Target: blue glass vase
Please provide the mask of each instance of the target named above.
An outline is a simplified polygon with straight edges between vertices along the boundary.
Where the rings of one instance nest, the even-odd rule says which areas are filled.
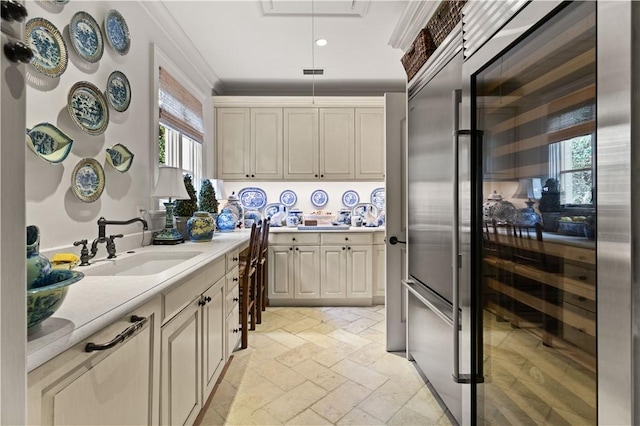
[[[232,232],[235,230],[238,219],[235,214],[232,213],[230,209],[224,208],[218,216],[216,220],[216,224],[220,232]]]
[[[187,233],[191,241],[198,242],[202,242],[211,241],[213,237],[215,225],[213,219],[208,212],[202,211],[197,211],[187,222]]]
[[[26,227],[26,258],[27,276],[27,289],[32,289],[34,282],[41,280],[51,272],[51,268],[50,261],[46,257],[39,254],[39,242],[40,238],[39,227],[32,225]]]

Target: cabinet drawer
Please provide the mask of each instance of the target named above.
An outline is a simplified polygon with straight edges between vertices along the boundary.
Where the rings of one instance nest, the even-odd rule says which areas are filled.
[[[189,303],[209,288],[214,283],[225,276],[225,258],[221,257],[204,266],[193,273],[181,284],[173,287],[165,293],[163,291],[163,315],[162,319],[163,323],[175,315]]]
[[[236,348],[240,342],[241,334],[239,316],[239,306],[237,303],[234,308],[227,318],[226,348],[227,354],[227,360],[229,357]]]
[[[320,245],[320,234],[313,232],[315,233],[269,233],[269,240],[270,244],[283,245]]]
[[[385,233],[383,232],[374,232],[373,235],[373,244],[378,245],[385,244]]]
[[[239,284],[239,268],[235,268],[235,269],[228,273],[227,272],[226,279],[225,290],[225,294],[229,294],[229,293],[233,288]]]
[[[231,271],[238,266],[239,259],[240,257],[240,252],[244,249],[240,248],[237,248],[226,253],[226,271],[227,273]]]
[[[239,304],[239,287],[237,284],[226,296],[226,315],[229,315],[232,310]]]
[[[366,245],[370,245],[372,242],[372,237],[371,233],[323,233],[322,236],[322,245],[336,245],[345,244]]]

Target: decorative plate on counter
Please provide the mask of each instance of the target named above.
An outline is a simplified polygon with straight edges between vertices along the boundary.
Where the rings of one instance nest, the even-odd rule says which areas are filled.
[[[369,213],[372,214],[377,217],[379,213],[379,212],[378,208],[374,205],[370,203],[360,203],[356,205],[355,205],[352,210],[352,216],[357,216],[364,217],[367,213],[370,209]]]
[[[342,202],[345,207],[351,208],[357,204],[360,200],[359,195],[356,191],[352,190],[348,190],[343,193],[342,198]]]
[[[72,119],[76,125],[89,134],[96,135],[102,134],[106,130],[109,120],[109,112],[106,100],[98,88],[94,85],[88,82],[77,82],[72,87],[68,95],[67,108]]]
[[[71,182],[71,189],[75,196],[82,201],[87,203],[96,201],[101,195],[104,189],[105,183],[105,177],[103,168],[94,158],[84,158],[76,165],[72,173]]]
[[[106,149],[107,153],[106,157],[107,161],[111,166],[117,170],[122,173],[128,171],[132,164],[133,159],[134,155],[127,147],[121,144],[116,144],[110,148]]]
[[[107,98],[112,107],[119,112],[123,112],[127,110],[130,104],[131,98],[131,89],[130,84],[125,74],[119,71],[114,71],[109,76],[107,84]]]
[[[51,22],[43,18],[35,18],[28,21],[25,28],[25,43],[30,47],[33,52],[33,57],[31,63],[35,69],[46,76],[54,78],[60,76],[66,69],[68,61],[68,56],[66,46],[61,33]]]
[[[313,191],[310,198],[311,202],[315,207],[319,207],[320,208],[325,206],[328,202],[328,194],[323,190],[319,189],[314,191]]]
[[[104,50],[104,44],[101,30],[98,24],[91,15],[83,11],[78,11],[72,18],[69,25],[69,34],[72,46],[76,53],[82,58],[92,63],[98,62],[102,57]]]
[[[381,188],[377,188],[372,191],[371,196],[371,203],[379,209],[382,210],[386,209],[385,208],[385,189],[386,188],[382,187]]]
[[[123,16],[116,10],[111,10],[107,12],[104,21],[104,32],[108,43],[119,55],[125,55],[128,53],[130,46],[130,33],[126,22]]]
[[[273,216],[277,213],[281,211],[282,207],[282,204],[278,203],[272,203],[265,206],[264,211],[263,217],[265,218],[269,218]]]
[[[73,143],[72,139],[54,125],[45,122],[38,124],[31,129],[27,129],[26,141],[30,149],[41,158],[52,164],[56,164],[62,162],[68,155],[71,149]]]
[[[297,195],[294,191],[290,190],[284,190],[280,195],[279,199],[282,204],[288,207],[293,207],[297,202]]]
[[[265,207],[267,201],[267,197],[265,191],[259,188],[255,187],[248,187],[240,190],[238,194],[239,199],[243,207],[247,209],[261,209]]]

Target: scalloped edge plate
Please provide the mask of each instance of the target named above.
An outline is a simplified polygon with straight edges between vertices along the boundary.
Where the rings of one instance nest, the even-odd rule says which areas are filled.
[[[348,190],[343,193],[342,198],[342,202],[345,207],[351,208],[353,207],[360,202],[360,198],[358,193],[354,190]],[[355,197],[355,201],[351,203],[348,203],[344,198],[350,195],[354,195]]]
[[[67,99],[67,109],[72,120],[80,129],[91,135],[99,135],[105,132],[109,122],[109,109],[105,97],[96,86],[89,82],[83,81],[75,83],[70,90]],[[74,97],[81,91],[87,92],[99,102],[103,111],[102,119],[100,124],[97,128],[90,127],[86,127],[80,120],[76,114],[76,110],[72,105]]]
[[[129,29],[125,19],[117,10],[113,9],[107,12],[105,16],[103,25],[104,27],[104,34],[110,47],[117,53],[123,56],[127,54],[130,48],[130,42],[131,42]],[[116,46],[108,30],[108,22],[110,19],[114,19],[118,20],[124,37],[124,46],[120,47]]]
[[[294,207],[297,202],[298,198],[296,193],[292,190],[287,189],[287,190],[282,191],[279,197],[279,202],[287,207]],[[293,200],[289,202],[285,202],[284,197],[288,197],[287,196],[293,197]]]
[[[79,11],[73,15],[69,24],[69,36],[73,50],[83,59],[91,63],[96,63],[102,58],[104,50],[104,42],[102,32],[98,23],[90,14],[84,11]],[[91,54],[86,54],[84,47],[80,44],[78,44],[78,39],[76,38],[77,26],[80,22],[86,23],[93,31],[96,36],[98,45],[95,53]]]
[[[39,72],[49,77],[54,78],[58,77],[64,73],[67,67],[68,61],[68,56],[66,44],[60,32],[56,26],[45,18],[33,18],[27,22],[25,26],[24,41],[31,49],[35,53],[30,62],[33,67]],[[51,37],[55,40],[60,52],[60,61],[54,66],[45,66],[37,49],[30,43],[31,35],[38,27],[49,33]]]
[[[123,144],[118,143],[109,148],[106,149],[107,153],[106,158],[107,161],[113,168],[122,173],[126,172],[131,168],[132,162],[134,158],[134,154]],[[117,158],[119,154],[120,158],[120,162]]]
[[[267,202],[267,196],[265,191],[260,188],[256,187],[247,187],[241,189],[238,193],[238,197],[242,206],[246,209],[256,209],[261,210],[266,206]],[[251,204],[251,201],[246,202],[245,195],[249,196],[250,193],[258,194],[262,196],[262,201],[258,204]]]
[[[386,198],[385,189],[384,187],[381,187],[374,189],[371,193],[370,199],[371,203],[375,206],[380,210],[384,210],[385,208]],[[377,199],[380,192],[384,193],[382,202],[378,201],[376,201],[376,197]]]
[[[71,175],[71,189],[75,196],[80,200],[88,203],[96,201],[101,195],[104,189],[105,183],[105,177],[103,169],[99,162],[92,158],[84,158],[77,163]],[[98,181],[95,189],[91,192],[83,191],[77,183],[79,173],[84,167],[89,167],[93,169],[98,179]]]
[[[36,125],[30,129],[26,129],[26,142],[30,149],[39,157],[51,164],[58,164],[65,160],[71,150],[73,143],[73,139],[71,138],[55,126],[48,122],[44,122]],[[33,138],[35,131],[49,136],[53,141],[53,151],[46,153],[40,152],[34,143]]]
[[[311,193],[310,198],[311,203],[316,207],[320,208],[326,206],[329,200],[329,198],[327,192],[321,189],[317,189]],[[317,196],[324,196],[325,198],[323,203],[321,200],[315,200],[319,197]]]
[[[130,83],[128,79],[125,74],[120,71],[113,71],[108,77],[106,94],[107,92],[107,99],[109,103],[115,110],[119,112],[123,112],[127,110],[130,105],[131,99],[131,88]],[[117,103],[114,96],[112,94],[112,88],[114,88],[113,81],[121,81],[125,89],[125,94],[126,100],[122,103]]]

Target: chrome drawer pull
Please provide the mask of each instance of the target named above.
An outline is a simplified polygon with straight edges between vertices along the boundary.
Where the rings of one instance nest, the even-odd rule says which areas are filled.
[[[104,344],[87,343],[85,347],[85,352],[89,352],[106,350],[112,348],[118,344],[123,342],[128,338],[132,336],[139,330],[148,322],[148,318],[134,315],[129,320],[135,324],[128,327],[122,332],[118,334],[115,338],[108,342]]]

